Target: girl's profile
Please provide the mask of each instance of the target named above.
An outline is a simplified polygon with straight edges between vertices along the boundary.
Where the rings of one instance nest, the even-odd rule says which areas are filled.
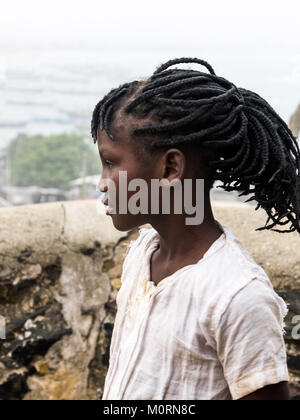
[[[123,266],[122,285],[117,298],[118,309],[111,343],[109,368],[105,384],[103,399],[130,400],[165,400],[288,399],[288,373],[283,329],[287,308],[285,302],[277,295],[267,274],[255,261],[231,229],[214,218],[209,192],[217,180],[225,191],[235,191],[258,204],[253,210],[263,209],[266,214],[266,225],[257,227],[257,231],[270,230],[277,232],[279,237],[292,232],[300,232],[300,155],[298,143],[287,125],[266,100],[254,92],[238,87],[216,73],[210,64],[199,58],[178,58],[160,65],[148,79],[131,81],[111,90],[95,107],[91,124],[92,136],[98,147],[103,169],[99,188],[105,195],[105,205],[111,194],[109,184],[113,182],[116,192],[115,211],[107,210],[116,229],[126,231],[150,223],[151,228],[140,228],[138,239],[130,245]],[[150,189],[153,179],[168,181],[165,187],[170,190],[170,208],[174,209],[175,191],[167,185],[179,181],[186,189],[184,181],[191,180],[191,204],[197,201],[197,180],[204,180],[203,200],[204,217],[199,225],[187,225],[185,211],[164,213],[160,194],[158,212],[150,212],[153,195],[148,194],[149,211],[136,214],[119,212],[124,185],[119,182],[119,173],[125,170],[128,182],[141,178]],[[200,64],[199,70],[185,69],[183,64]],[[128,191],[126,201],[134,195],[134,191]]]

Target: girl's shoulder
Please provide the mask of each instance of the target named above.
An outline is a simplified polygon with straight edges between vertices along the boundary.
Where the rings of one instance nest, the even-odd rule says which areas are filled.
[[[121,284],[126,283],[127,285],[132,283],[130,280],[128,284],[128,279],[136,280],[139,276],[140,271],[143,269],[143,262],[148,248],[152,242],[155,237],[159,237],[158,233],[155,229],[151,228],[146,228],[142,227],[144,228],[139,228],[139,232],[138,237],[134,240],[132,240],[128,243],[124,255],[123,253],[124,258],[122,267]]]
[[[154,238],[158,236],[158,232],[153,228],[147,228],[141,227],[143,228],[139,228],[139,233],[138,237],[134,240],[131,240],[127,245],[126,250],[124,254],[125,260],[124,258],[123,268],[124,270],[128,262],[133,258],[138,258],[137,253],[143,255],[146,249],[150,244]]]
[[[142,227],[144,228],[139,228],[139,234],[137,238],[137,239],[131,241],[128,245],[129,250],[127,251],[131,250],[136,249],[136,248],[149,243],[153,237],[158,235],[158,232],[153,228],[146,228]]]

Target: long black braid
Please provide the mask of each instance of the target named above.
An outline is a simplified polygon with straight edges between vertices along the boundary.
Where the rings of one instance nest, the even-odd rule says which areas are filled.
[[[123,106],[125,114],[133,113],[137,118],[144,119],[152,110],[151,125],[133,129],[132,136],[140,138],[144,144],[145,138],[150,152],[161,148],[191,144],[213,152],[214,159],[206,162],[213,173],[213,181],[218,180],[224,183],[218,187],[228,191],[238,191],[240,196],[254,194],[245,202],[256,200],[257,204],[255,210],[262,206],[268,216],[266,225],[255,230],[269,229],[280,233],[296,231],[300,233],[300,153],[297,141],[287,125],[264,99],[254,92],[237,87],[227,80],[216,75],[212,67],[206,62],[197,58],[180,58],[169,61],[157,68],[151,77],[145,81],[136,81],[124,84],[110,91],[95,107],[91,125],[91,134],[96,143],[98,128],[106,131],[110,138],[114,140],[108,126],[117,107]],[[178,69],[169,69],[170,66],[181,63],[197,63],[206,67],[209,73],[192,70]],[[285,225],[289,223],[290,227],[284,230],[272,229],[278,225]]]

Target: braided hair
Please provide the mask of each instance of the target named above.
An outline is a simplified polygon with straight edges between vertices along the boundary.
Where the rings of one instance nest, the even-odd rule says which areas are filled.
[[[158,67],[149,79],[124,84],[110,91],[95,107],[91,124],[91,134],[96,144],[97,138],[97,129],[105,130],[112,141],[115,140],[110,131],[108,126],[116,110],[122,108],[125,114],[132,114],[138,119],[143,120],[151,112],[151,124],[133,129],[132,138],[138,139],[151,151],[172,147],[191,145],[208,151],[213,158],[206,162],[212,173],[212,180],[222,181],[218,187],[228,191],[238,191],[240,196],[254,194],[244,202],[256,200],[257,204],[255,210],[262,208],[266,211],[268,218],[264,226],[255,230],[267,229],[282,233],[296,231],[300,233],[300,153],[297,141],[287,125],[268,103],[256,93],[236,86],[224,78],[217,76],[211,66],[206,62],[197,58],[177,58],[169,61]],[[197,63],[205,66],[209,73],[188,69],[168,68],[179,63]],[[286,225],[290,223],[289,229],[274,229],[274,227]]]

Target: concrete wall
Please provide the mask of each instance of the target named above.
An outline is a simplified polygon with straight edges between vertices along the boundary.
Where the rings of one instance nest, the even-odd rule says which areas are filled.
[[[137,229],[130,232],[119,232],[113,226],[110,217],[97,213],[95,201],[79,201],[0,209],[0,314],[6,319],[6,340],[0,340],[0,399],[50,400],[95,399],[101,398],[108,361],[110,341],[116,309],[115,301],[120,282],[122,264],[128,243],[137,237]],[[266,218],[262,210],[255,212],[253,207],[230,207],[214,206],[215,218],[232,229],[246,246],[257,262],[266,270],[276,289],[290,304],[290,312],[287,318],[287,330],[286,341],[291,379],[291,395],[300,395],[300,341],[291,338],[292,316],[300,313],[300,234],[278,234],[274,232],[255,232],[255,228],[264,225]]]

